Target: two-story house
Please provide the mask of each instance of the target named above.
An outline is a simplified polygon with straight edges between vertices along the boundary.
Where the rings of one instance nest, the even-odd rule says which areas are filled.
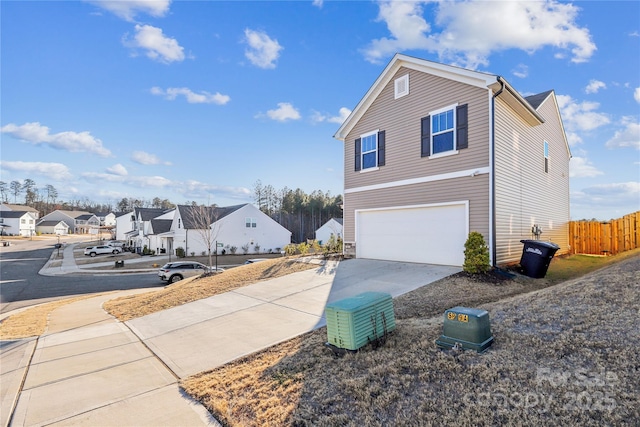
[[[520,259],[523,246],[520,240],[533,238],[532,227],[537,226],[542,230],[541,238],[559,244],[561,253],[568,251],[569,193],[569,160],[571,156],[554,91],[523,97],[501,76],[445,65],[400,54],[396,54],[336,133],[335,137],[344,142],[344,236],[345,254],[365,258],[461,266],[464,261],[464,244],[470,231],[481,232],[488,243],[492,265],[516,262]]]
[[[36,216],[33,212],[21,211],[13,211],[5,210],[0,212],[0,230],[3,235],[29,237],[36,234],[35,221],[36,223]]]

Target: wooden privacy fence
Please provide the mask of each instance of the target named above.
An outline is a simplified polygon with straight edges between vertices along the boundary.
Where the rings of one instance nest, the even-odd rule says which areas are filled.
[[[595,221],[570,221],[569,226],[569,242],[572,254],[614,255],[626,251],[640,247],[640,210],[621,218],[605,222]]]

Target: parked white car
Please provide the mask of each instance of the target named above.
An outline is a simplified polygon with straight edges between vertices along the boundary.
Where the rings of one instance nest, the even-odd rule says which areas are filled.
[[[121,248],[123,247],[123,242],[113,240],[108,242],[107,241],[107,245],[112,247]]]
[[[188,277],[199,275],[206,273],[220,273],[225,270],[222,268],[208,267],[205,265],[198,262],[188,261],[182,261],[180,262],[173,262],[165,264],[159,271],[158,274],[161,280],[166,281],[170,283],[174,283]]]
[[[89,256],[94,257],[101,254],[117,254],[121,252],[121,249],[119,248],[106,245],[100,245],[98,246],[92,246],[85,248],[84,253],[85,256]]]

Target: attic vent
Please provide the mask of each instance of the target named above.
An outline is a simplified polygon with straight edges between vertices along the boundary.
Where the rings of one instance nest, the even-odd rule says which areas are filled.
[[[404,96],[409,94],[409,76],[408,74],[395,80],[395,99],[397,99]]]

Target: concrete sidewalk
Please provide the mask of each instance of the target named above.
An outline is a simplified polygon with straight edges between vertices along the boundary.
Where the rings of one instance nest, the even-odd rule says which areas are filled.
[[[52,312],[47,333],[36,340],[27,340],[21,345],[16,345],[9,354],[2,353],[2,401],[3,425],[7,425],[12,401],[11,393],[17,392],[15,386],[26,371],[24,382],[10,425],[17,426],[56,425],[84,425],[189,426],[218,425],[206,409],[180,392],[175,375],[143,345],[129,329],[101,309],[103,301],[119,296],[148,291],[137,290],[108,294],[66,305]],[[11,380],[12,387],[5,392],[5,380]],[[14,369],[4,373],[9,361]],[[29,367],[24,365],[30,359]]]
[[[104,425],[169,426],[214,425],[218,424],[203,407],[180,392],[177,379],[220,366],[233,360],[325,325],[324,310],[327,303],[368,291],[384,291],[395,297],[459,271],[457,267],[353,259],[340,262],[329,262],[317,268],[258,283],[123,323],[117,321],[102,309],[102,302],[121,296],[150,291],[146,289],[110,293],[60,307],[51,313],[47,332],[39,338],[2,343],[0,350],[1,425],[17,426],[52,425]]]
[[[324,310],[327,303],[356,295],[366,291],[378,291],[388,293],[395,297],[460,271],[458,267],[354,259],[340,262],[328,262],[321,267],[258,283],[126,322],[136,335],[181,378],[217,367],[243,356],[271,346],[325,325]]]

